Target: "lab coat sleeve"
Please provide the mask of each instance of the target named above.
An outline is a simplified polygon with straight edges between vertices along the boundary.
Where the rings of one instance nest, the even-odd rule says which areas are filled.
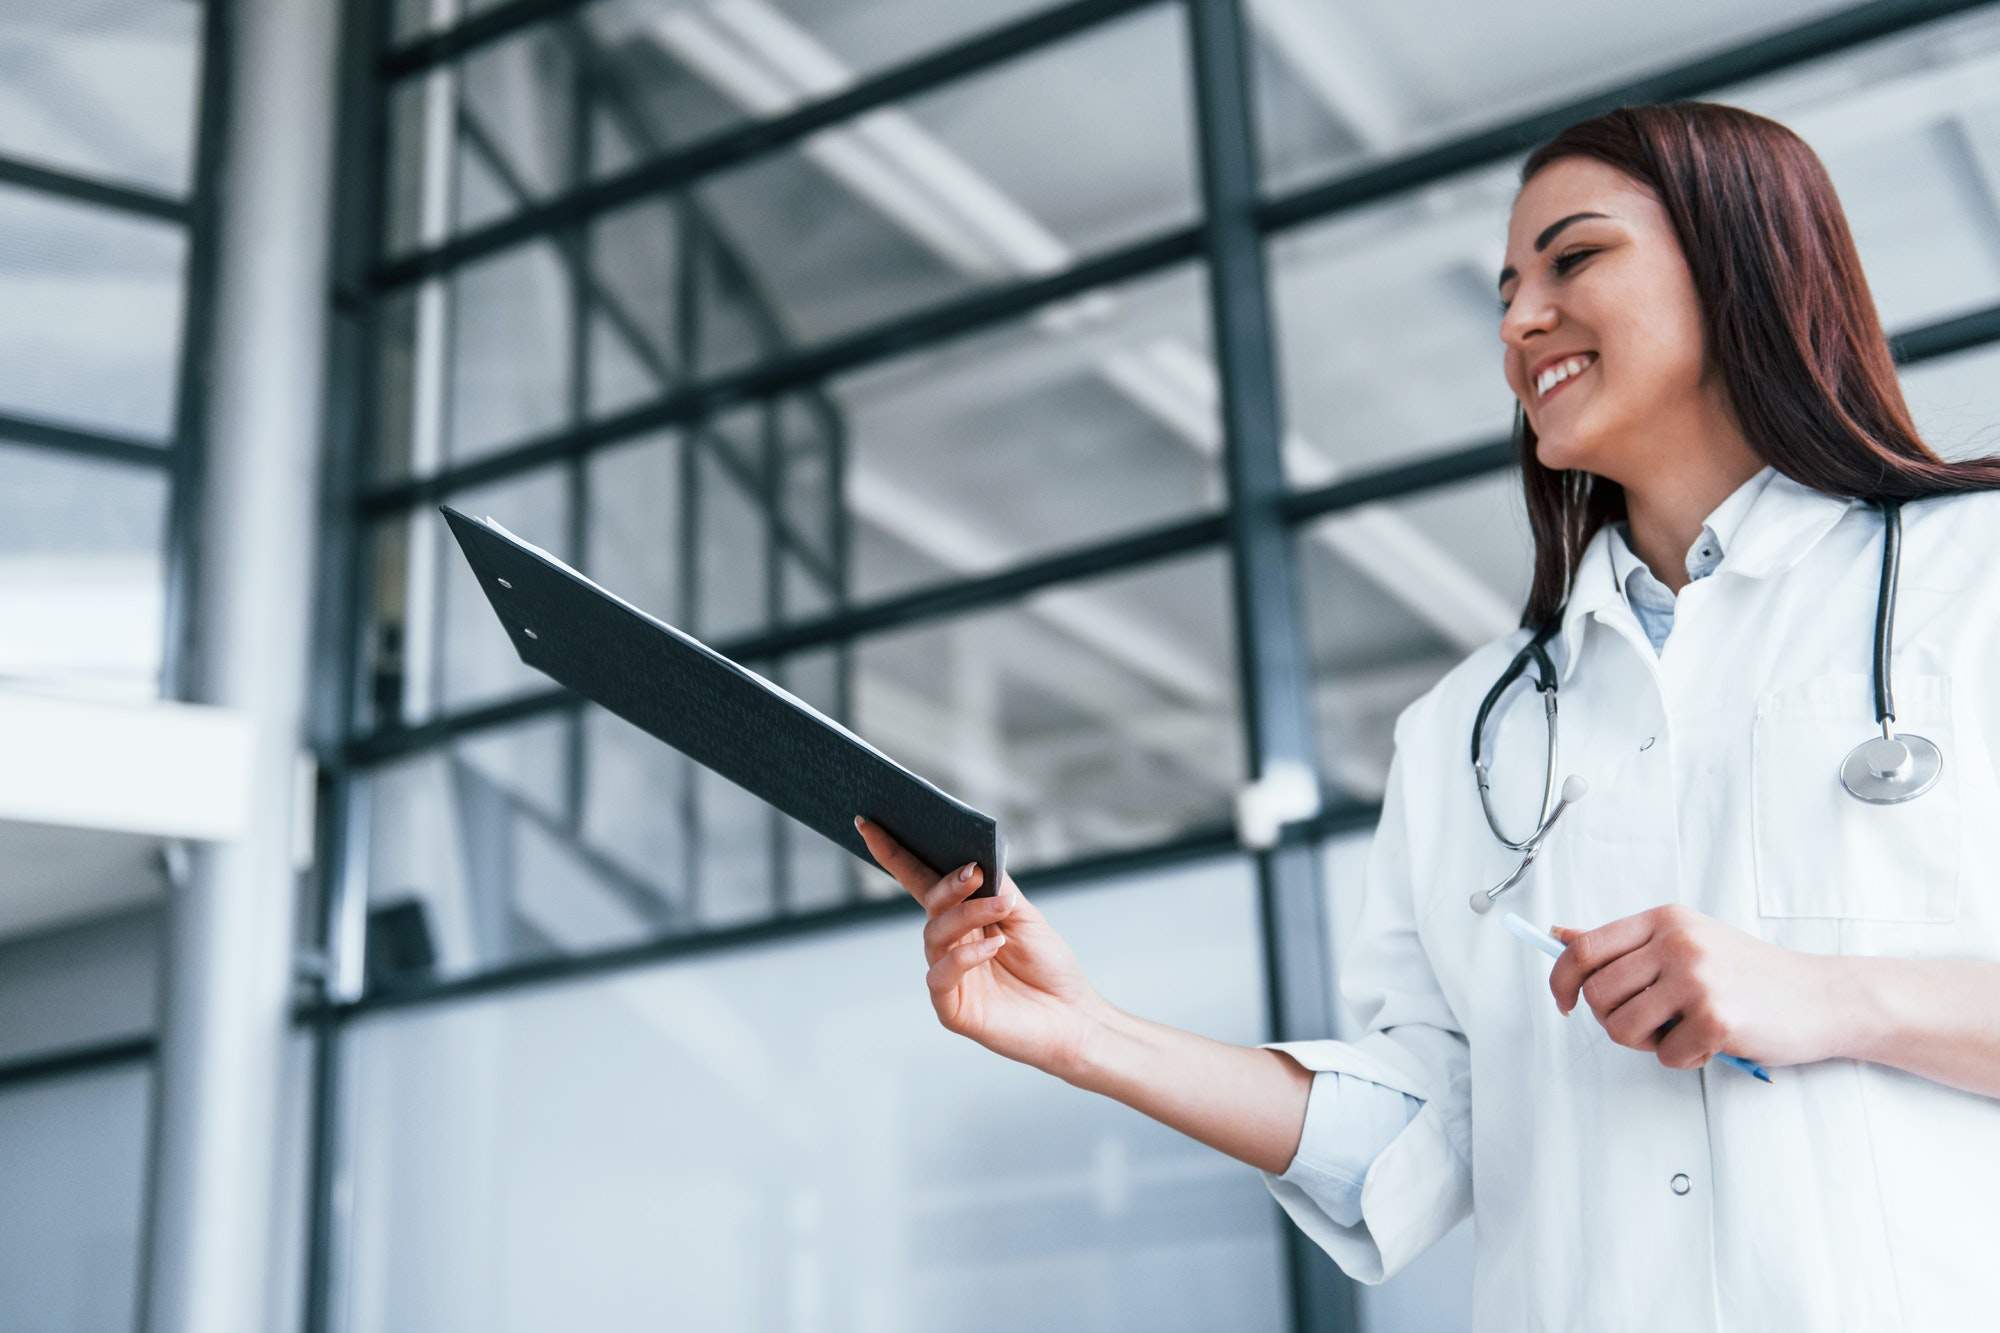
[[[1393,1275],[1471,1212],[1469,1054],[1466,1039],[1440,988],[1417,930],[1406,731],[1417,704],[1400,716],[1383,809],[1366,865],[1361,908],[1340,960],[1342,995],[1364,1029],[1354,1041],[1325,1039],[1267,1043],[1269,1049],[1282,1050],[1316,1075],[1300,1146],[1286,1174],[1259,1173],[1288,1215],[1355,1280],[1373,1285]],[[1367,1081],[1420,1102],[1420,1108],[1378,1151],[1374,1140],[1381,1132],[1380,1103],[1362,1099],[1344,1106],[1346,1088],[1326,1102],[1316,1124],[1313,1111],[1323,1076],[1332,1072]],[[1326,1164],[1352,1160],[1357,1151],[1373,1153],[1361,1185],[1359,1219],[1343,1222],[1339,1183],[1322,1177]]]

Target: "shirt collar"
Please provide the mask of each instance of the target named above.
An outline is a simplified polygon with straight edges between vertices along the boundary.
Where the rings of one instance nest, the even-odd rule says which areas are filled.
[[[1720,542],[1724,557],[1716,573],[1728,572],[1762,579],[1786,571],[1800,560],[1858,500],[1821,493],[1766,465],[1713,510],[1704,524]],[[1612,523],[1606,523],[1593,535],[1580,560],[1558,633],[1562,658],[1558,668],[1560,682],[1566,683],[1572,675],[1582,636],[1584,617],[1620,600],[1621,560],[1636,560]]]

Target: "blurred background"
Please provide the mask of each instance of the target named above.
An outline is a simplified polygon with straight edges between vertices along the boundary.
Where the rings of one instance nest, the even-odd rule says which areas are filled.
[[[435,510],[485,514],[778,681],[1002,823],[1015,872],[1118,1006],[1245,1044],[1345,1030],[1331,988],[1401,708],[1521,614],[1531,553],[1510,453],[1493,284],[1522,153],[1568,121],[1623,102],[1706,96],[1777,116],[1815,145],[1835,177],[1926,438],[1950,456],[2000,449],[2000,4],[1892,2],[1339,5],[1281,0],[0,0],[0,1329],[1440,1330],[1468,1320],[1469,1228],[1384,1287],[1357,1291],[1292,1229],[1250,1167],[943,1032],[926,1002],[917,910],[890,880],[520,663]],[[1245,783],[1290,762],[1317,773],[1323,804],[1268,851],[1244,846],[1231,813]],[[276,842],[261,872],[229,852]]]

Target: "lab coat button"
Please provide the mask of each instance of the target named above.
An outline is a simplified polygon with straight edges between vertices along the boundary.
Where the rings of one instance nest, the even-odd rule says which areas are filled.
[[[1677,1173],[1671,1178],[1670,1187],[1676,1195],[1686,1195],[1691,1190],[1691,1180],[1685,1173]]]

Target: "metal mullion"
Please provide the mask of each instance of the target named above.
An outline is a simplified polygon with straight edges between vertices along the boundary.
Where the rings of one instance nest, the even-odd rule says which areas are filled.
[[[2000,303],[1982,309],[1931,323],[1890,336],[1891,349],[1898,364],[1906,366],[1974,349],[2000,341]]]
[[[181,214],[189,225],[183,283],[184,298],[176,381],[177,393],[170,466],[172,479],[166,528],[166,556],[160,684],[165,697],[186,698],[193,686],[188,646],[193,620],[199,529],[220,240],[218,218],[230,102],[229,57],[232,20],[226,0],[211,0],[202,13],[202,57],[192,194]]]
[[[0,444],[17,445],[125,464],[171,471],[175,468],[174,448],[166,442],[155,443],[98,430],[67,426],[51,421],[0,412]]]
[[[831,600],[835,615],[845,614],[850,609],[851,539],[851,519],[845,502],[845,483],[848,466],[848,443],[845,418],[824,398],[814,401],[825,435],[828,454],[828,483],[829,531],[833,569]],[[843,639],[833,644],[834,662],[833,703],[834,716],[845,724],[855,722],[853,646],[851,640]],[[860,879],[855,866],[848,864],[843,900],[861,901]]]
[[[701,551],[700,540],[700,460],[702,447],[693,430],[680,437],[679,529],[675,534],[679,542],[679,619],[699,633]],[[698,922],[701,879],[701,812],[699,766],[683,755],[679,767],[685,779],[681,802],[682,826],[682,895],[688,918]]]
[[[589,392],[592,371],[591,336],[595,305],[592,275],[591,227],[580,223],[560,235],[570,280],[571,340],[569,351],[569,419],[574,426],[589,416]],[[584,708],[578,707],[565,712],[565,772],[564,805],[567,833],[582,847],[587,781],[587,764]],[[593,144],[594,99],[586,70],[580,65],[571,68],[570,91],[569,179],[574,183],[587,179]],[[572,560],[580,568],[588,568],[590,557],[590,473],[585,455],[568,460],[567,533]],[[461,124],[473,120],[467,108],[462,108]]]
[[[782,400],[770,400],[763,405],[761,444],[765,520],[765,626],[782,625],[785,617],[784,583],[786,546],[779,533],[783,498]],[[794,888],[791,882],[789,856],[792,821],[773,805],[766,810],[770,837],[774,914],[784,915],[792,903]],[[769,677],[782,688],[788,687],[789,659],[781,658],[770,664]]]
[[[384,84],[453,60],[544,20],[560,17],[580,8],[590,0],[511,0],[440,30],[385,50],[378,59],[377,70]],[[390,0],[374,0],[387,5]]]
[[[379,484],[362,497],[364,512],[378,514],[444,500],[454,493],[630,437],[697,420],[733,405],[818,382],[916,348],[962,336],[1090,289],[1113,285],[1200,255],[1199,229],[1189,225],[1086,261],[1054,275],[1027,280],[961,297],[828,341],[793,351],[767,362],[680,387],[655,400],[600,419],[579,431],[558,431],[443,470],[432,475]]]
[[[1518,462],[1517,450],[1511,439],[1499,438],[1356,475],[1322,487],[1286,494],[1279,504],[1285,522],[1297,525],[1357,506],[1412,496],[1434,487],[1466,481],[1515,467]]]
[[[300,1019],[328,1018],[340,1024],[388,1012],[612,976],[688,957],[747,950],[786,940],[817,937],[835,931],[906,922],[914,906],[901,892],[839,906],[691,934],[662,934],[642,942],[590,952],[528,959],[445,980],[400,987],[332,1006],[302,1006]],[[1093,855],[1043,867],[1025,867],[1022,873],[1033,877],[1039,894],[1055,894],[1098,887],[1107,879],[1229,856],[1238,850],[1231,828],[1211,825],[1144,848]]]
[[[138,1063],[150,1063],[157,1052],[157,1039],[149,1034],[133,1037],[70,1047],[0,1061],[0,1094],[27,1085]]]
[[[373,587],[376,543],[359,516],[356,497],[373,459],[379,412],[383,307],[378,301],[336,308],[328,351],[327,442],[321,517],[322,578],[311,711],[314,748],[330,759],[319,836],[316,1000],[323,1006],[359,997],[363,985],[371,806],[368,776],[348,769],[343,758],[354,731]],[[385,229],[387,138],[385,95],[373,76],[379,52],[387,45],[389,3],[375,0],[349,5],[344,16],[340,72],[341,102],[333,263],[337,281],[354,288],[377,261]],[[306,1253],[301,1295],[303,1333],[325,1333],[344,1324],[339,1307],[351,1220],[350,1173],[344,1150],[345,1071],[340,1016],[330,1008],[316,1011],[312,1027]]]
[[[1684,99],[1771,74],[1897,34],[1916,26],[1988,6],[1995,0],[1874,0],[1774,33],[1463,136],[1320,184],[1299,188],[1263,203],[1258,210],[1260,225],[1273,232],[1396,196],[1466,171],[1489,166],[1531,149],[1572,123],[1622,106]]]
[[[201,210],[198,203],[142,187],[123,185],[0,155],[0,184],[112,211],[190,227],[196,225]],[[197,162],[207,149],[201,132],[197,131]],[[197,165],[195,192],[200,194],[202,169]],[[208,114],[205,100],[199,114],[206,126]],[[207,94],[208,74],[204,64],[203,97]]]
[[[379,290],[392,289],[444,273],[496,251],[655,194],[680,188],[704,177],[787,146],[812,133],[998,65],[1165,0],[1070,0],[1056,7],[1001,26],[857,82],[839,92],[778,115],[733,127],[490,225],[466,232],[431,248],[410,253],[378,267],[371,282]]]
[[[1263,238],[1256,218],[1258,157],[1249,80],[1252,41],[1239,0],[1186,0],[1200,156],[1204,246],[1220,382],[1228,540],[1243,724],[1251,777],[1259,781],[1286,767],[1317,773],[1309,695],[1312,674],[1295,592],[1297,573],[1291,536],[1280,506],[1287,492],[1276,346]],[[1317,849],[1294,838],[1255,854],[1269,1028],[1280,1039],[1319,1038],[1334,1033],[1333,972]],[[1280,1216],[1293,1327],[1346,1331],[1360,1326],[1353,1285],[1316,1244]]]

